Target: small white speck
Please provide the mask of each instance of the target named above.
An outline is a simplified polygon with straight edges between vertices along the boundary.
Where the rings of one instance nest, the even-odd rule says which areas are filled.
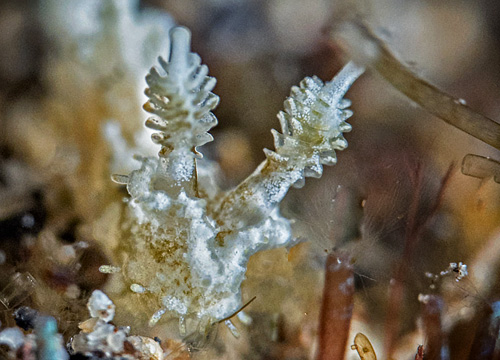
[[[230,331],[232,335],[236,338],[239,338],[240,336],[240,334],[238,330],[235,326],[231,321],[232,320],[227,320],[226,319],[225,324]]]
[[[143,293],[147,290],[144,287],[138,284],[134,284],[130,285],[130,290],[135,293]]]
[[[237,317],[240,321],[242,323],[245,325],[250,325],[252,322],[253,321],[251,317],[243,311],[240,311],[237,315]],[[308,313],[304,314],[307,315],[307,314]]]
[[[152,316],[149,321],[149,326],[151,327],[155,325],[161,318],[165,313],[166,311],[165,309],[161,309],[157,311],[152,315]]]
[[[31,228],[35,225],[35,220],[33,216],[34,215],[27,213],[29,214],[25,214],[21,219],[21,223],[22,227],[30,229]]]
[[[99,267],[99,272],[107,274],[116,273],[117,273],[121,270],[119,267],[108,265],[103,265]]]
[[[419,294],[418,297],[418,301],[424,304],[427,304],[430,298],[430,296],[428,295],[423,294]]]

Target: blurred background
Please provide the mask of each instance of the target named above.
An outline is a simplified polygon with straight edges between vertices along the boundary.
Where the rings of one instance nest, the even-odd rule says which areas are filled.
[[[213,348],[198,356],[255,359],[310,359],[316,354],[325,261],[334,249],[346,251],[352,257],[355,284],[354,309],[350,341],[359,330],[369,337],[378,355],[389,354],[395,359],[413,359],[418,345],[429,341],[419,294],[433,294],[443,299],[441,337],[453,359],[472,359],[482,331],[499,296],[500,238],[500,185],[491,178],[477,179],[460,172],[463,157],[470,153],[500,160],[499,151],[448,125],[408,100],[375,72],[367,71],[346,95],[353,103],[352,132],[346,136],[350,147],[338,155],[338,165],[326,168],[322,179],[307,179],[305,188],[291,190],[281,210],[294,220],[295,234],[304,242],[291,249],[259,253],[252,259],[243,288],[244,298],[258,297],[249,310],[255,321],[237,341],[222,331]],[[113,49],[105,49],[112,43],[103,37],[103,58],[90,65],[74,59],[85,59],[84,46],[55,25],[51,29],[49,12],[42,1],[4,0],[0,1],[0,288],[6,288],[17,272],[35,277],[37,287],[2,296],[10,297],[1,322],[8,325],[12,307],[25,303],[56,316],[68,336],[86,316],[84,305],[90,291],[103,286],[107,277],[96,270],[105,260],[89,229],[108,203],[126,194],[108,180],[113,159],[100,126],[109,118],[121,121],[124,138],[132,144],[147,115],[139,108],[127,109],[122,99],[133,99],[140,107],[141,78],[153,63],[157,53],[144,55],[136,74],[128,71],[136,56],[122,52],[122,63],[112,64]],[[500,119],[500,3],[489,0],[408,1],[404,0],[151,0],[137,2],[138,11],[161,17],[165,28],[179,23],[192,31],[192,46],[218,81],[214,92],[222,98],[215,112],[220,124],[211,131],[216,140],[204,146],[204,157],[219,163],[226,188],[239,184],[264,158],[263,148],[273,148],[271,128],[280,129],[276,116],[292,86],[311,74],[329,81],[348,59],[331,36],[331,28],[354,15],[364,20],[413,72],[492,119]],[[438,275],[460,260],[469,266],[469,276],[457,283],[454,275]],[[86,30],[84,12],[75,34],[99,38],[99,28]],[[113,35],[126,47],[129,25],[123,23],[124,32]],[[395,300],[400,313],[394,325],[389,321]],[[399,282],[404,294],[396,298],[390,294]],[[110,67],[97,75],[92,69],[102,63]],[[48,307],[46,299],[61,298]],[[347,358],[358,358],[350,349]],[[136,51],[143,49],[137,39]]]

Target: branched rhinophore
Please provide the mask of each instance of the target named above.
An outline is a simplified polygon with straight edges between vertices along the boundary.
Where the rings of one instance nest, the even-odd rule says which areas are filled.
[[[201,154],[196,151],[196,147],[213,140],[208,131],[217,124],[217,119],[210,111],[217,106],[219,98],[211,92],[216,82],[215,78],[208,77],[208,66],[200,65],[201,61],[199,55],[190,52],[190,32],[184,28],[177,28],[170,33],[172,43],[169,61],[159,58],[161,69],[152,68],[146,78],[149,87],[145,92],[149,99],[143,109],[155,115],[146,121],[146,127],[160,131],[152,135],[152,141],[162,146],[159,155],[161,159],[161,165],[163,177],[163,190],[170,188],[177,192],[181,188],[192,195],[196,190],[196,174],[194,157],[201,158]]]
[[[208,66],[201,65],[201,58],[196,54],[190,52],[190,32],[183,28],[177,28],[171,33],[172,49],[168,63],[161,57],[159,57],[162,73],[153,67],[145,79],[149,87],[145,92],[149,99],[143,108],[147,111],[157,116],[146,120],[146,126],[160,132],[153,135],[153,141],[163,146],[159,156],[165,157],[175,150],[184,150],[191,147],[194,154],[199,156],[195,148],[213,140],[212,136],[207,132],[217,124],[217,119],[210,111],[217,106],[219,98],[211,92],[216,82],[215,78],[208,77]]]
[[[276,151],[265,150],[267,160],[262,163],[256,171],[233,191],[228,194],[223,201],[218,213],[219,220],[227,227],[234,228],[239,223],[250,224],[264,220],[284,197],[290,186],[302,187],[306,177],[320,177],[322,173],[322,165],[331,165],[336,163],[335,150],[341,150],[347,147],[347,143],[342,134],[351,130],[351,126],[345,122],[352,115],[352,111],[347,109],[351,101],[342,98],[350,86],[364,70],[352,63],[348,63],[332,81],[325,84],[317,77],[307,77],[300,83],[300,87],[292,87],[291,96],[284,101],[285,112],[281,111],[278,115],[282,129],[282,133],[273,130]]]
[[[218,99],[211,91],[216,81],[207,76],[207,67],[201,64],[198,56],[189,52],[189,31],[183,28],[176,28],[171,31],[171,51],[168,62],[160,58],[161,70],[152,69],[147,78],[149,88],[145,91],[149,99],[144,108],[156,116],[146,121],[147,126],[159,131],[152,139],[162,147],[158,158],[139,158],[143,166],[128,176],[119,176],[114,178],[126,184],[130,196],[114,251],[114,262],[121,267],[103,267],[102,271],[121,271],[123,282],[147,308],[151,309],[151,323],[156,323],[164,314],[181,319],[181,331],[185,326],[183,320],[188,315],[207,325],[227,317],[241,306],[240,288],[250,256],[259,251],[289,244],[292,238],[289,221],[279,214],[279,203],[292,185],[301,185],[305,176],[320,177],[323,165],[336,163],[335,150],[343,150],[347,144],[341,133],[352,129],[345,121],[352,113],[347,107],[350,103],[342,98],[355,79],[362,73],[362,69],[350,63],[330,82],[324,83],[316,77],[303,79],[299,87],[293,87],[291,95],[285,102],[285,111],[279,114],[283,133],[274,132],[276,151],[266,150],[266,160],[237,189],[208,198],[207,182],[196,176],[196,147],[213,139],[207,132],[217,122],[211,111],[216,106]]]

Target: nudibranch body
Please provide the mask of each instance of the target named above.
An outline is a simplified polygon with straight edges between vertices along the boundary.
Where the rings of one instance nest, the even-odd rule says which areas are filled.
[[[215,79],[207,76],[208,68],[202,64],[198,55],[190,52],[190,33],[186,28],[178,27],[170,31],[171,49],[168,61],[160,58],[160,68],[152,68],[146,79],[149,87],[145,90],[149,100],[143,108],[154,115],[146,121],[146,126],[159,132],[152,135],[153,141],[162,146],[158,157],[137,158],[142,166],[127,176],[115,176],[115,180],[126,185],[130,196],[121,220],[118,239],[112,258],[114,269],[121,272],[125,286],[151,313],[151,323],[156,323],[162,316],[180,318],[193,317],[211,323],[228,317],[243,305],[240,290],[250,256],[260,251],[290,244],[292,237],[289,220],[280,215],[279,204],[291,186],[301,186],[306,176],[321,177],[323,166],[336,163],[335,151],[344,149],[347,144],[342,134],[352,128],[345,122],[353,113],[346,109],[350,103],[342,97],[364,69],[352,63],[347,64],[332,81],[325,83],[315,77],[303,79],[299,87],[293,87],[290,96],[284,103],[285,111],[278,114],[283,133],[273,132],[276,151],[265,150],[266,159],[249,177],[233,190],[222,192],[212,186],[210,168],[204,167],[204,176],[200,175],[198,161],[201,157],[196,148],[213,139],[207,132],[218,122],[211,112],[218,104],[218,97],[211,92],[215,85]]]

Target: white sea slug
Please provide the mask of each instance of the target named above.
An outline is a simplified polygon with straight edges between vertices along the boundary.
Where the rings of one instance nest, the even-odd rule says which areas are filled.
[[[190,33],[186,28],[178,27],[170,31],[171,49],[168,61],[159,58],[160,68],[152,68],[146,79],[149,87],[146,91],[149,100],[143,108],[154,116],[146,121],[146,126],[159,131],[152,136],[153,141],[162,146],[158,157],[138,158],[142,166],[127,176],[115,176],[115,180],[126,184],[130,197],[125,209],[117,243],[113,253],[113,269],[120,269],[125,287],[141,304],[141,309],[150,309],[151,323],[155,323],[162,317],[176,318],[183,319],[188,316],[209,324],[225,318],[242,306],[240,288],[250,256],[259,251],[287,245],[292,239],[289,221],[280,215],[279,204],[292,185],[301,186],[306,176],[321,177],[322,166],[336,163],[335,151],[344,149],[348,145],[342,134],[352,128],[345,121],[353,114],[347,108],[351,102],[342,98],[352,84],[364,70],[352,63],[347,64],[333,80],[324,84],[318,77],[305,78],[298,87],[293,87],[284,104],[285,110],[278,115],[283,133],[273,131],[276,151],[264,150],[267,158],[249,177],[233,190],[212,196],[214,189],[209,189],[204,177],[197,176],[197,161],[202,157],[195,148],[213,139],[207,132],[218,122],[211,112],[218,104],[218,97],[211,92],[215,85],[215,79],[207,76],[208,68],[200,63],[200,56],[190,52]]]

